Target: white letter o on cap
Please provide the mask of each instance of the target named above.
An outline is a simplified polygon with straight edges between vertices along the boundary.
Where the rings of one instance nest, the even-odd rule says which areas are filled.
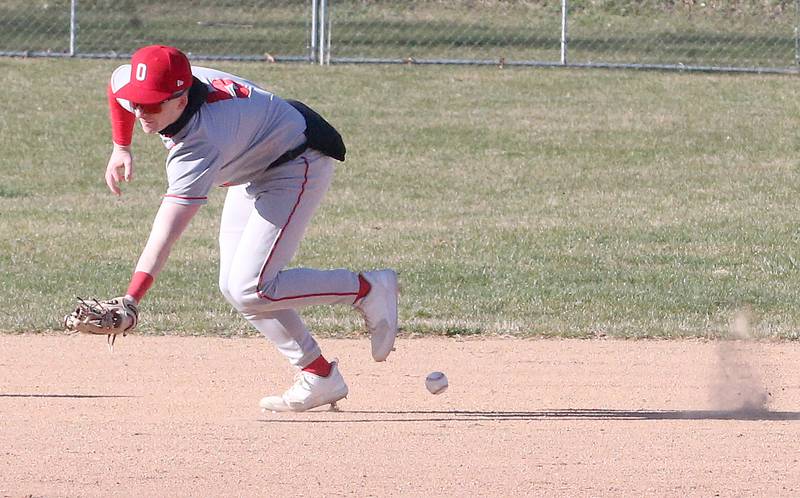
[[[139,63],[136,68],[136,79],[139,81],[144,81],[146,77],[147,67],[144,63]]]

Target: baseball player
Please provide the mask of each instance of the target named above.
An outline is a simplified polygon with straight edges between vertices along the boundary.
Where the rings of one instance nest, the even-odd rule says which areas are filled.
[[[390,269],[358,273],[343,269],[285,268],[296,252],[308,224],[331,183],[335,160],[344,160],[346,150],[339,134],[322,117],[300,102],[283,99],[236,75],[191,65],[185,54],[170,46],[146,46],[134,52],[131,62],[115,69],[107,90],[114,147],[105,172],[105,181],[113,194],[120,195],[120,181],[132,181],[135,169],[130,145],[136,120],[146,134],[159,134],[167,150],[166,168],[168,186],[125,296],[118,301],[133,304],[138,320],[138,305],[164,266],[173,245],[206,200],[210,189],[219,186],[227,188],[219,235],[220,259],[219,286],[225,298],[299,370],[295,383],[281,395],[264,397],[260,402],[262,409],[276,411],[301,411],[336,402],[349,393],[336,361],[328,362],[296,310],[305,306],[345,304],[362,313],[371,338],[373,360],[384,361],[393,349],[397,328],[398,283],[396,273]]]

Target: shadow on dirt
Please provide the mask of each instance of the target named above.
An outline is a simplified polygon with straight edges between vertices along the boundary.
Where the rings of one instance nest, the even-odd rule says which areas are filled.
[[[422,410],[392,411],[326,411],[306,412],[306,414],[331,414],[333,418],[319,419],[273,418],[261,420],[267,422],[308,423],[360,423],[446,421],[504,420],[510,421],[557,420],[591,419],[602,420],[640,420],[726,420],[749,421],[800,421],[800,412],[753,410],[734,410],[730,411],[708,410],[630,410],[608,409],[557,409],[536,411],[466,411],[460,410],[444,411]]]
[[[101,395],[79,394],[36,394],[14,393],[0,393],[0,398],[58,398],[81,399],[115,398],[132,398],[137,396],[119,395]]]

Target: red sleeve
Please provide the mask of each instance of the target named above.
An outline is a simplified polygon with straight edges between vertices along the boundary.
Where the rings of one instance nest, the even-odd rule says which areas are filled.
[[[132,140],[133,130],[135,122],[135,116],[120,105],[115,97],[110,84],[107,86],[107,94],[108,98],[110,119],[112,130],[112,138],[114,143],[125,146],[130,145]]]

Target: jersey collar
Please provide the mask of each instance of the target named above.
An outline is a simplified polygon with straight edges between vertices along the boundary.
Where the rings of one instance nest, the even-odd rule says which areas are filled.
[[[195,77],[193,77],[192,85],[189,90],[188,102],[186,107],[180,116],[177,120],[160,131],[158,133],[164,137],[172,137],[182,130],[191,118],[200,108],[206,101],[209,90],[205,84]]]

